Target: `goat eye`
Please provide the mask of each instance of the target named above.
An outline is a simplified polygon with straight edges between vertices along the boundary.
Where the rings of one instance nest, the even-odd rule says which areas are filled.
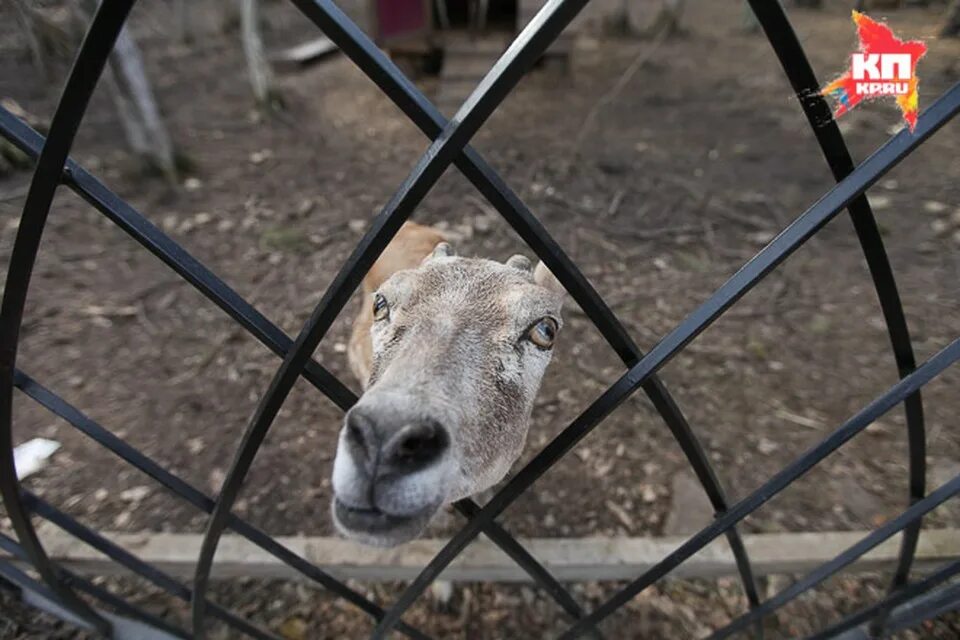
[[[373,306],[373,311],[374,319],[377,321],[386,320],[389,316],[389,306],[385,297],[379,293],[375,295]]]
[[[548,317],[544,317],[531,327],[528,333],[529,340],[542,349],[548,349],[552,347],[555,340],[558,329],[558,323],[552,318]]]

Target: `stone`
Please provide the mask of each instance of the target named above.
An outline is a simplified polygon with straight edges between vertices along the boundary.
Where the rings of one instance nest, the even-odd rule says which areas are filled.
[[[151,489],[147,486],[138,486],[122,491],[120,494],[120,498],[125,501],[132,502],[139,502],[146,498],[150,493]]]
[[[711,522],[714,515],[714,510],[698,480],[692,472],[687,470],[676,473],[673,477],[671,483],[671,507],[664,526],[663,534],[667,536],[677,536],[695,533]]]

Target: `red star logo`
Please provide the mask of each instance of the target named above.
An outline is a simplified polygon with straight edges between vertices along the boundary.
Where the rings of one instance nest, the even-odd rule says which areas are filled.
[[[850,70],[823,88],[821,94],[833,98],[836,103],[833,117],[838,117],[852,109],[864,100],[885,97],[894,97],[911,131],[915,128],[918,112],[918,78],[916,74],[917,62],[927,53],[927,46],[921,41],[904,41],[896,38],[890,28],[884,24],[873,20],[864,14],[853,10],[853,19],[856,26],[859,40],[859,51],[852,55]]]

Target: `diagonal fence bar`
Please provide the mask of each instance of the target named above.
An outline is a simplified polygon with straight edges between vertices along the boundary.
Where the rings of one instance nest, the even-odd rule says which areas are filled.
[[[25,373],[17,370],[15,380],[16,386],[28,396],[72,426],[155,480],[175,495],[184,499],[199,509],[209,513],[214,509],[214,500],[162,467],[153,460],[94,421]],[[340,597],[350,602],[378,621],[383,615],[382,609],[322,570],[291,551],[251,524],[231,514],[227,526],[251,542]],[[483,531],[506,553],[529,571],[535,579],[539,576],[542,585],[559,601],[567,600],[566,608],[577,607],[580,618],[582,611],[562,587],[517,541],[495,524]],[[480,508],[470,501],[463,501],[458,506],[466,515]],[[404,624],[400,630],[412,637],[424,638],[423,634]],[[561,595],[551,590],[551,583],[558,585]]]
[[[705,302],[656,345],[645,357],[596,400],[509,481],[474,518],[455,535],[405,591],[376,631],[374,637],[383,638],[404,612],[436,577],[477,534],[481,525],[495,518],[562,456],[637,389],[641,383],[657,371],[772,270],[851,202],[960,111],[960,82],[951,88],[920,116],[914,134],[904,131],[889,140],[847,177],[839,183],[749,261]],[[729,512],[715,521],[726,520]]]
[[[819,90],[820,85],[780,2],[749,0],[750,5],[773,48],[796,94],[824,156],[836,180],[841,180],[854,170],[854,163],[840,130],[832,116],[829,106]],[[848,210],[877,294],[899,375],[901,379],[915,369],[916,363],[908,327],[895,279],[873,211],[865,194],[850,202]],[[909,474],[908,493],[910,505],[923,498],[925,489],[926,461],[926,444],[923,405],[920,390],[904,401],[907,430]],[[922,520],[918,519],[907,526],[902,539],[900,556],[890,589],[897,590],[907,582],[918,543]],[[877,632],[882,624],[881,615],[877,620]]]
[[[15,380],[16,386],[26,395],[79,431],[156,481],[172,493],[207,513],[212,512],[215,501],[91,419],[73,406],[23,372],[18,370]],[[382,617],[384,611],[361,594],[348,587],[251,524],[231,514],[228,527],[262,549],[358,608],[375,619]],[[414,639],[425,640],[426,636],[411,627],[405,625],[398,629]]]
[[[284,355],[292,342],[288,337],[194,258],[72,160],[68,160],[64,179],[83,197],[120,226],[145,247],[149,249],[226,312],[266,346],[280,356]],[[558,602],[563,609],[576,618],[583,614],[582,609],[556,579],[511,536],[494,522],[483,532],[521,566]],[[345,411],[356,401],[356,396],[312,359],[306,366],[303,375]],[[44,138],[0,106],[0,131],[20,149],[34,158]],[[458,507],[461,511],[478,508],[472,500],[464,500]]]
[[[875,604],[852,614],[826,629],[810,636],[805,640],[828,640],[875,618],[881,614],[889,614],[897,607],[910,601],[932,590],[955,576],[960,575],[960,561],[953,561],[922,579],[909,584],[894,592]]]
[[[69,158],[65,168],[65,181],[82,197],[119,226],[212,301],[274,353],[283,357],[292,343],[291,339],[202,264],[125,202],[106,188],[102,183]],[[582,616],[583,610],[555,578],[512,537],[501,527],[494,523],[483,532],[508,555],[519,564],[574,618]],[[303,376],[342,409],[346,410],[356,402],[356,396],[323,367],[311,359],[304,368]],[[0,131],[24,153],[36,158],[44,141],[41,135],[0,106]],[[376,618],[383,611],[366,601],[366,606],[355,603]],[[325,586],[342,595],[343,585],[329,577],[337,588],[326,582]],[[479,508],[470,499],[460,506],[460,511]]]
[[[900,610],[891,613],[887,631],[890,634],[914,627],[943,614],[960,609],[960,583],[954,583],[935,592],[919,597],[912,601],[901,606]],[[871,633],[870,640],[877,636]]]
[[[96,632],[95,627],[75,615],[62,599],[43,583],[36,580],[12,563],[0,560],[0,586],[18,590],[24,603],[44,610],[81,629]],[[159,634],[163,632],[163,638],[188,638],[183,631],[174,628],[155,617],[138,610],[122,599],[86,581],[74,585],[68,578],[74,574],[62,570],[61,575],[71,584],[108,604],[118,611],[129,615],[132,609],[138,614],[128,616],[133,620],[145,624],[150,630],[150,638],[160,638]],[[130,621],[101,610],[93,610],[111,624],[113,638],[129,640]],[[14,542],[10,552],[15,552],[17,556],[26,559],[26,552]],[[0,548],[8,549],[5,540],[12,540],[0,534]],[[5,631],[11,631],[6,619],[2,619]],[[14,633],[21,626],[14,624]],[[144,627],[140,626],[136,631],[142,631]],[[142,636],[135,636],[136,640],[141,640]]]
[[[508,49],[417,163],[414,169],[374,221],[371,227],[333,281],[298,336],[294,346],[284,360],[258,406],[245,433],[217,500],[217,504],[209,520],[194,578],[193,632],[203,638],[204,595],[217,544],[245,476],[270,426],[308,358],[376,259],[429,190],[522,76],[584,5],[587,0],[549,0]]]
[[[751,514],[837,449],[922,386],[960,359],[960,337],[849,419],[829,436],[807,451],[761,486],[736,504],[725,514],[693,536],[571,628],[560,637],[564,640],[575,638],[583,632],[586,625],[599,622],[652,584],[666,575],[722,534],[723,530]],[[951,487],[960,481],[958,477],[950,483]]]
[[[79,522],[31,492],[23,491],[24,504],[36,514],[54,524],[134,573],[149,581],[159,588],[184,601],[190,601],[192,593],[190,589],[167,574],[149,564],[142,561],[133,554],[120,547]],[[214,603],[207,603],[213,615],[230,626],[252,637],[262,640],[282,640],[280,637],[250,623],[241,617]]]
[[[275,354],[283,357],[294,341],[198,260],[73,160],[68,158],[64,168],[63,181],[85,200],[158,258]],[[38,157],[45,140],[41,135],[0,105],[0,131],[19,149],[30,157]],[[304,368],[303,376],[340,408],[346,410],[356,401],[356,396],[326,369],[311,359]]]
[[[750,624],[774,612],[804,592],[814,588],[895,534],[904,530],[914,522],[960,492],[960,474],[924,498],[918,501],[897,517],[892,519],[831,560],[772,597],[755,609],[733,621],[722,629],[709,636],[708,640],[721,640],[741,631]]]
[[[61,578],[66,584],[93,597],[123,614],[176,637],[185,639],[189,637],[185,631],[171,625],[162,619],[128,603],[127,601],[81,576],[66,569],[60,568]],[[63,606],[58,597],[39,583],[27,584],[22,578],[31,579],[8,563],[0,560],[0,575],[21,587],[42,595],[53,602]],[[0,532],[0,548],[14,558],[29,563],[29,559],[24,549],[11,538]]]
[[[223,527],[230,527],[307,575],[380,620],[373,637],[382,637],[394,626],[414,637],[424,637],[401,622],[400,616],[439,573],[480,531],[486,534],[520,565],[569,613],[579,620],[567,633],[579,635],[618,607],[610,604],[674,560],[676,551],[586,618],[572,596],[493,519],[638,387],[643,388],[672,431],[717,511],[712,537],[728,535],[752,610],[717,634],[735,633],[783,604],[777,598],[760,606],[747,556],[734,527],[741,518],[732,517],[718,479],[682,413],[654,374],[672,357],[845,206],[849,208],[881,305],[902,381],[873,404],[901,397],[907,414],[911,508],[883,530],[904,531],[900,558],[887,602],[905,602],[937,586],[928,579],[907,583],[922,515],[938,493],[924,498],[924,434],[919,389],[945,357],[956,359],[956,341],[917,370],[896,286],[877,228],[863,191],[957,112],[957,85],[922,116],[916,139],[897,135],[856,170],[824,100],[816,95],[817,81],[779,3],[750,0],[800,100],[839,185],[801,216],[646,355],[641,352],[602,299],[518,197],[466,143],[518,81],[524,70],[587,1],[550,0],[449,123],[330,0],[293,0],[434,142],[380,215],[321,300],[295,342],[147,220],[68,158],[69,147],[103,63],[90,50],[108,56],[113,42],[89,44],[98,24],[107,25],[123,11],[115,30],[121,29],[132,2],[105,1],[98,12],[69,79],[48,142],[0,108],[0,131],[39,161],[18,235],[21,271],[9,270],[0,338],[0,364],[12,383],[0,392],[11,394],[13,383],[92,438],[210,515],[193,595],[194,632],[201,638],[206,580]],[[344,410],[357,400],[351,391],[309,357],[365,272],[450,163],[456,165],[557,276],[630,370],[528,464],[483,508],[468,500],[455,505],[469,520],[387,613],[229,512],[259,446],[295,379],[302,375]],[[36,207],[63,181],[179,274],[284,360],[244,435],[233,466],[216,503],[13,368],[23,304],[13,318],[7,311],[27,289],[32,266],[49,207]],[[73,602],[69,607],[94,624],[108,625],[69,589],[74,587],[99,598],[45,556],[30,522],[25,522],[49,575],[40,572],[56,602]],[[23,511],[22,499],[48,519],[59,519],[69,531],[96,545],[108,542],[73,519],[20,490],[14,476],[13,509]],[[152,567],[106,544],[118,557],[157,577]],[[937,611],[943,598],[920,604],[912,617]],[[16,549],[36,566],[29,541]],[[910,622],[900,615],[890,628]],[[0,477],[0,488],[9,489],[9,478]],[[10,456],[13,443],[0,441]],[[55,176],[53,159],[61,155]],[[81,67],[88,77],[76,78]]]
[[[644,355],[597,292],[519,197],[472,148],[466,147],[454,164],[502,216],[556,276],[628,368],[636,364]],[[326,34],[432,141],[447,124],[446,119],[380,49],[330,0],[291,0],[294,4]],[[654,376],[643,384],[643,389],[679,444],[717,513],[722,513],[727,507],[727,498],[709,460],[685,417],[659,378]],[[759,601],[750,563],[738,531],[734,529],[727,534],[749,603],[754,607]],[[458,506],[460,513],[475,512],[477,508],[465,502]]]

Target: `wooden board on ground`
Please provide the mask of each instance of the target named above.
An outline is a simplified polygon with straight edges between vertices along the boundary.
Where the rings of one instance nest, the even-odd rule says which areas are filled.
[[[682,544],[686,538],[592,538],[576,539],[535,539],[521,541],[560,581],[623,580],[635,578]],[[418,540],[390,550],[363,546],[338,537],[279,537],[278,542],[340,579],[371,581],[412,580],[446,543],[439,539]],[[804,573],[833,558],[869,532],[745,534],[744,539],[756,575]],[[199,534],[148,533],[103,535],[162,570],[182,578],[191,578],[202,540]],[[297,572],[239,536],[228,533],[220,542],[212,575],[218,578],[243,577],[303,579]],[[442,574],[443,579],[457,581],[529,582],[530,577],[490,541],[482,537],[469,546]],[[73,537],[48,524],[41,527],[41,537],[51,557],[73,570],[86,575],[110,575],[126,573],[124,569]],[[720,538],[683,564],[670,576],[706,578],[736,575],[735,561],[724,538]],[[919,542],[916,567],[928,568],[960,557],[960,529],[923,531]],[[895,565],[901,540],[898,534],[856,562],[848,571],[877,570]]]

